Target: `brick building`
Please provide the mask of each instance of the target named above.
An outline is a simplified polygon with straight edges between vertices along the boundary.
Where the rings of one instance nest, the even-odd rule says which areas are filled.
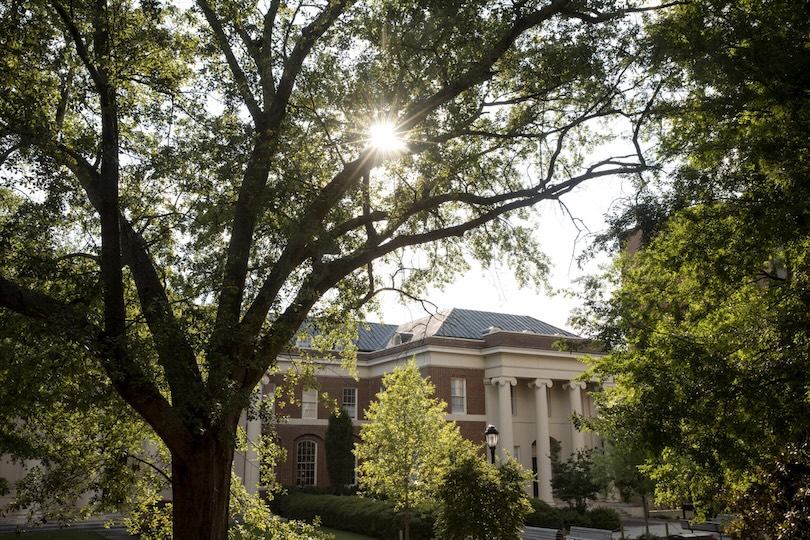
[[[552,503],[549,455],[551,440],[561,443],[562,456],[600,443],[595,436],[575,430],[571,422],[572,413],[590,415],[596,413],[589,392],[596,390],[592,383],[574,381],[587,368],[578,358],[582,354],[560,351],[552,345],[560,339],[579,340],[578,336],[530,317],[450,308],[431,316],[399,325],[368,324],[361,327],[358,339],[357,379],[338,367],[338,363],[325,361],[317,379],[318,388],[295,387],[295,396],[300,405],[287,405],[282,412],[288,418],[275,426],[288,459],[275,470],[283,485],[330,485],[325,463],[324,441],[330,410],[317,396],[325,393],[349,410],[354,419],[356,434],[364,421],[363,412],[381,389],[382,376],[414,357],[424,376],[429,376],[436,388],[437,396],[448,404],[448,419],[457,423],[463,436],[475,442],[484,443],[483,433],[487,424],[494,424],[500,432],[498,450],[503,460],[505,450],[526,468],[538,472],[539,482],[526,488],[535,496]],[[263,380],[262,393],[272,394],[297,356],[293,351],[288,357],[279,358],[280,374]],[[241,464],[236,460],[237,473],[244,474],[247,486],[256,479],[247,455]],[[259,429],[255,421],[247,425],[249,437]],[[308,345],[298,343],[300,350]]]

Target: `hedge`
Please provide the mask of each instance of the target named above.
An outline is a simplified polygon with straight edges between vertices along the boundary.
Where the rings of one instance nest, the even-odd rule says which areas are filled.
[[[283,495],[278,495],[269,504],[273,512],[284,517],[312,522],[316,517],[320,517],[322,525],[374,537],[383,540],[397,540],[402,526],[403,514],[394,510],[392,503],[364,497],[306,493],[293,491]],[[525,523],[529,526],[569,530],[573,526],[618,530],[621,523],[619,514],[614,509],[598,507],[582,513],[572,508],[553,508],[543,501],[530,499],[534,511],[526,519]],[[410,510],[410,535],[413,540],[429,540],[433,538],[435,515],[427,508]]]
[[[301,493],[291,493],[284,495],[278,495],[269,505],[273,512],[286,518],[303,520],[310,522],[319,516],[322,525],[336,529],[350,531],[384,540],[398,540],[403,521],[403,512],[395,511],[391,503],[368,498],[352,496],[316,495]],[[410,537],[414,540],[431,540],[436,517],[426,509],[411,509],[409,513]]]

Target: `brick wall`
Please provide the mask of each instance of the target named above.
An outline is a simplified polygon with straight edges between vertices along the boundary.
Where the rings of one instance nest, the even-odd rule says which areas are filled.
[[[444,367],[429,367],[421,369],[423,376],[429,376],[436,389],[436,395],[448,404],[448,412],[450,411],[451,399],[451,378],[457,378],[466,379],[467,414],[474,415],[485,415],[485,391],[483,382],[484,376],[484,370],[473,369]]]

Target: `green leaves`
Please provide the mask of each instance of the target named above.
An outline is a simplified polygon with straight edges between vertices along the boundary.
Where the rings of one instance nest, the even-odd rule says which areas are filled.
[[[533,511],[524,488],[532,478],[532,474],[524,470],[517,461],[510,459],[496,467],[488,462],[482,449],[467,442],[455,455],[445,474],[436,496],[440,502],[436,525],[436,536],[447,540],[468,538],[477,539],[510,540],[519,538],[524,526],[524,518]]]
[[[365,413],[369,423],[362,426],[360,434],[362,443],[357,446],[355,453],[359,461],[358,474],[361,489],[368,494],[388,498],[399,508],[411,508],[433,495],[449,465],[451,456],[462,440],[456,425],[444,419],[446,404],[432,397],[434,390],[433,385],[426,379],[422,377],[414,359],[383,378],[384,389]]]
[[[591,427],[629,443],[649,458],[644,470],[658,482],[657,497],[674,504],[690,498],[710,512],[733,507],[734,501],[752,485],[752,479],[782,461],[786,448],[804,444],[808,432],[810,343],[806,329],[810,316],[806,263],[810,234],[807,203],[808,144],[807,92],[807,50],[810,27],[806,15],[791,2],[745,3],[709,0],[683,5],[651,24],[653,70],[661,79],[668,103],[654,113],[663,128],[661,154],[675,162],[670,177],[650,184],[615,222],[618,229],[643,235],[640,249],[619,257],[607,279],[617,287],[610,297],[593,295],[590,314],[594,330],[617,350],[594,362],[595,373],[616,382],[597,398],[602,416]]]

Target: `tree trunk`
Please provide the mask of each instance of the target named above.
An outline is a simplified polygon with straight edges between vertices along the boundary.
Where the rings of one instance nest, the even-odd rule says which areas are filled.
[[[193,444],[187,446],[187,455],[172,454],[173,526],[173,540],[226,540],[228,528],[228,513],[232,464],[234,452],[233,443],[220,441],[214,434],[195,438]]]
[[[643,511],[644,518],[646,535],[648,536],[650,535],[649,520],[649,502],[646,494],[641,494]]]

